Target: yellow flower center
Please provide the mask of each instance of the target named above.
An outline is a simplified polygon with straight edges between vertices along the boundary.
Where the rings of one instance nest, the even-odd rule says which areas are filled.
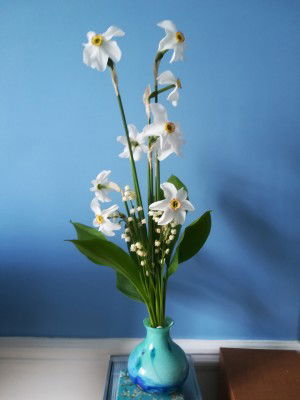
[[[171,200],[169,204],[172,209],[176,211],[177,210],[181,207],[181,202],[177,199],[175,198]]]
[[[175,130],[175,124],[172,122],[166,122],[164,126],[165,131],[169,134],[172,134]]]
[[[181,89],[182,87],[182,85],[180,79],[177,79],[176,83],[177,87]]]
[[[91,43],[96,46],[101,46],[103,42],[103,40],[104,40],[102,35],[98,34],[96,35],[94,35],[91,40]]]
[[[182,43],[185,41],[185,37],[183,33],[181,32],[177,32],[176,34],[176,38],[177,42]]]
[[[100,225],[104,222],[104,219],[101,215],[97,215],[96,218],[97,223]]]

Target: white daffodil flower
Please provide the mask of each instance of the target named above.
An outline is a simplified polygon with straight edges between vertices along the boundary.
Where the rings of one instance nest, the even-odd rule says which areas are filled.
[[[96,179],[92,180],[91,183],[93,185],[90,189],[90,191],[94,192],[97,199],[101,201],[102,202],[108,202],[112,200],[107,196],[110,191],[114,190],[119,192],[120,190],[119,186],[115,183],[108,180],[108,176],[110,175],[111,171],[109,170],[104,170],[97,175]]]
[[[88,43],[82,44],[84,45],[83,56],[83,62],[87,65],[102,72],[106,69],[107,64],[109,57],[116,64],[121,58],[121,51],[116,41],[110,40],[115,36],[124,36],[125,34],[122,30],[114,26],[110,26],[107,31],[101,34],[96,34],[95,32],[91,31],[87,33]]]
[[[156,144],[156,146],[152,147],[157,149],[158,153],[158,159],[161,161],[167,157],[174,152],[178,155],[180,155],[180,150],[183,143],[184,143],[181,131],[180,130],[179,125],[173,122],[169,121],[165,107],[159,103],[152,103],[150,106],[153,117],[153,123],[148,125],[144,128],[143,133],[145,137],[154,136],[160,136],[160,145]]]
[[[127,124],[128,128],[131,146],[134,160],[137,161],[141,158],[142,153],[148,151],[148,148],[146,144],[145,146],[145,138],[143,134],[144,133],[139,133],[136,127],[132,124]],[[123,152],[119,154],[119,157],[124,158],[129,158],[130,156],[128,144],[127,137],[123,136],[118,136],[117,139],[118,142],[122,143],[125,147]]]
[[[195,210],[193,206],[187,199],[187,192],[182,188],[178,190],[176,188],[172,183],[167,182],[160,185],[166,199],[152,203],[149,207],[152,210],[156,210],[163,211],[162,215],[158,221],[158,225],[166,225],[172,222],[176,224],[182,225],[184,223],[187,211],[193,211]]]
[[[110,207],[107,209],[101,210],[101,208],[97,198],[94,198],[91,203],[91,208],[95,215],[93,222],[94,227],[97,227],[99,231],[108,236],[113,236],[115,235],[114,230],[118,230],[121,229],[121,225],[118,223],[114,223],[109,220],[109,217],[118,210],[118,205],[114,205]]]
[[[169,100],[173,106],[176,107],[178,103],[179,97],[179,90],[181,87],[181,81],[174,76],[172,72],[168,70],[160,74],[157,79],[158,84],[163,85],[175,85],[174,89],[170,92],[167,98],[168,102]]]
[[[157,24],[161,28],[165,29],[166,35],[159,43],[158,51],[160,52],[171,49],[173,50],[173,54],[171,58],[170,63],[172,63],[176,61],[183,60],[184,47],[184,43],[185,39],[183,32],[178,31],[175,25],[171,20],[165,20]]]

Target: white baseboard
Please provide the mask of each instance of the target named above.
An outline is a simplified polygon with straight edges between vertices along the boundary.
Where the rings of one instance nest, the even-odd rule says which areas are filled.
[[[74,359],[78,360],[82,358],[86,360],[97,360],[102,355],[111,355],[109,354],[122,355],[128,354],[142,339],[123,338],[107,339],[88,339],[48,338],[2,337],[0,340],[0,359],[6,358],[34,359],[38,358],[51,359]],[[255,340],[209,340],[187,339],[177,339],[176,342],[188,353],[195,354],[218,355],[220,347],[250,348],[265,349],[275,349],[296,350],[300,351],[300,342],[296,341]]]

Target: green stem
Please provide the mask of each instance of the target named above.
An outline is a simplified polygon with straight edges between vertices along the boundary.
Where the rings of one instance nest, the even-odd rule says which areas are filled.
[[[153,98],[154,97],[156,98],[158,95],[173,88],[175,88],[176,85],[174,84],[170,84],[172,85],[169,85],[161,89],[157,90],[157,89],[150,94],[149,99]]]

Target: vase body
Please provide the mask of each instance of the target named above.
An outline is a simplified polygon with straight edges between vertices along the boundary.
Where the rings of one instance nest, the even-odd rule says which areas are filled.
[[[151,328],[148,317],[143,321],[147,332],[146,338],[131,352],[128,361],[128,372],[132,381],[139,386],[146,392],[151,393],[161,393],[170,394],[179,390],[186,379],[188,374],[188,363],[184,351],[171,339],[169,331],[174,322],[169,318],[166,319],[166,325],[162,328]]]

